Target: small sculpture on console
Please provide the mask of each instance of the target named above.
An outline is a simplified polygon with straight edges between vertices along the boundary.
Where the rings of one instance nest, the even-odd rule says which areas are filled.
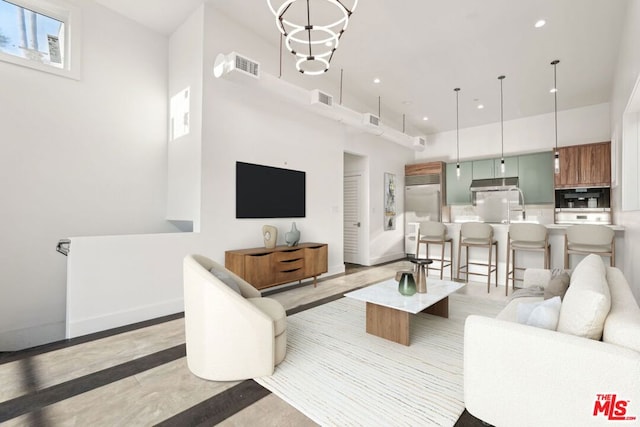
[[[300,231],[297,230],[295,222],[292,222],[292,227],[290,231],[285,233],[285,240],[288,246],[296,246],[298,243],[300,239]]]
[[[265,248],[270,249],[274,248],[276,246],[277,238],[277,228],[273,226],[269,225],[264,225],[262,228],[262,232],[264,240]]]

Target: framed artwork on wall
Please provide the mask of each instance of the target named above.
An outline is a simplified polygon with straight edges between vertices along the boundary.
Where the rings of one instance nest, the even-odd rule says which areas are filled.
[[[396,214],[395,193],[396,189],[395,182],[395,175],[391,173],[384,173],[384,230],[395,230],[396,224]]]

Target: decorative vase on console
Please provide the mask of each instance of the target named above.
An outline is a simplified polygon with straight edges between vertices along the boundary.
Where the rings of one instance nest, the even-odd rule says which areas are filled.
[[[292,222],[292,227],[290,231],[285,233],[285,240],[288,246],[293,246],[297,245],[300,239],[300,231],[297,230],[295,222]]]
[[[262,230],[264,240],[265,248],[270,249],[274,248],[276,246],[277,238],[277,228],[273,226],[269,225],[263,225]]]

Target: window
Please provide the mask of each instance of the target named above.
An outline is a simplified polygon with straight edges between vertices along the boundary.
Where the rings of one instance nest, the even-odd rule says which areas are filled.
[[[190,95],[189,97],[190,88],[188,87],[171,97],[170,104],[170,140],[175,140],[189,133],[190,119],[189,120],[190,108]]]
[[[78,58],[80,38],[79,33],[79,13],[78,8],[55,0],[14,0],[10,1],[0,0],[0,60],[72,78],[79,79]]]

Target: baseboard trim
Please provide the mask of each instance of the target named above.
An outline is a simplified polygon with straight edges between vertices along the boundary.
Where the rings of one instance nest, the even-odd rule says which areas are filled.
[[[66,333],[66,338],[70,339],[115,328],[156,318],[182,312],[184,311],[184,301],[182,297],[178,299],[172,300],[150,305],[137,307],[122,311],[94,317],[74,321],[67,324]]]

